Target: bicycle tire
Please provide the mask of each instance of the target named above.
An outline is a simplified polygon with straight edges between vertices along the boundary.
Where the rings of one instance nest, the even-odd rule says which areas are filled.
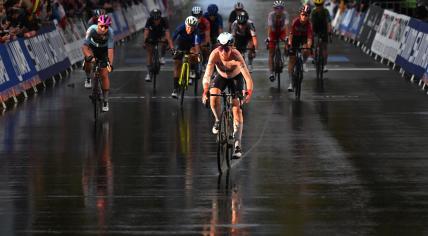
[[[159,58],[158,49],[156,46],[153,50],[153,73],[152,71],[153,79],[153,90],[156,90],[156,79],[158,72],[159,74],[160,67],[160,63]]]
[[[278,90],[280,90],[280,75],[282,71],[282,67],[281,52],[279,48],[280,47],[276,47],[274,54],[274,59],[273,57],[274,64],[274,68],[275,76],[277,80]]]
[[[300,100],[301,98],[301,93],[302,81],[303,71],[302,64],[299,65],[299,70],[297,71],[299,71],[297,79],[298,86],[297,93],[297,100]]]
[[[179,83],[179,87],[180,99],[179,97],[180,106],[183,106],[184,97],[185,91],[187,88],[189,81],[189,70],[190,70],[188,62],[183,62],[180,75]],[[183,78],[184,77],[186,78]]]
[[[99,79],[94,79],[94,87],[92,93],[92,101],[94,110],[93,111],[94,119],[95,123],[98,119],[100,114],[101,104],[100,96],[99,89],[100,91],[99,84]]]
[[[227,126],[227,117],[225,113],[226,112],[222,112],[219,126],[219,130],[217,136],[217,165],[219,173],[222,174],[226,166],[228,169],[230,166],[230,161],[228,157],[228,143],[226,130]]]

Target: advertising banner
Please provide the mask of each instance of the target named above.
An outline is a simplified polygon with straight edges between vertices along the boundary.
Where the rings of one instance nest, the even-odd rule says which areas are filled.
[[[362,27],[363,22],[365,17],[365,13],[355,12],[355,14],[353,18],[353,20],[350,27],[349,32],[347,36],[355,40],[356,39],[361,27]]]
[[[427,23],[411,18],[407,26],[404,31],[403,36],[401,40],[398,55],[396,59],[396,64],[400,65],[401,68],[407,72],[417,76],[418,77],[422,77],[426,71],[428,63],[428,51],[428,23]]]
[[[400,42],[403,35],[406,27],[410,19],[410,17],[404,15],[398,14],[388,10],[385,10],[379,27],[380,27],[374,39],[371,49],[373,52],[383,57],[388,59],[390,61],[395,62],[400,46]]]
[[[375,5],[371,5],[365,17],[357,37],[357,40],[361,42],[365,47],[370,48],[372,47],[372,44],[378,29],[378,25],[379,25],[383,15],[383,9]]]
[[[40,31],[40,34],[32,38],[23,40],[19,40],[28,51],[29,54],[39,75],[40,79],[44,80],[49,78],[65,70],[71,66],[67,53],[64,46],[65,44],[61,36],[54,26],[45,28]]]
[[[344,35],[350,30],[351,22],[353,21],[354,13],[355,13],[355,9],[354,8],[350,9],[347,9],[344,14],[344,16],[341,22],[340,21],[339,30],[343,36]]]

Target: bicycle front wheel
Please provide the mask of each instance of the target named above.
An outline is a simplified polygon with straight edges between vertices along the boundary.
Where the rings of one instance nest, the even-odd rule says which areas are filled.
[[[224,112],[222,112],[220,122],[218,135],[217,133],[217,164],[219,173],[222,174],[226,169],[230,167],[230,161],[229,157],[230,153],[229,154],[228,140],[227,125],[228,127],[227,114]]]

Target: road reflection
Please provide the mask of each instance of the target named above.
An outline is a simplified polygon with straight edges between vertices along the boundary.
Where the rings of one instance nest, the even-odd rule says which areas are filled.
[[[246,229],[240,225],[242,216],[242,199],[240,194],[239,187],[235,183],[234,184],[229,170],[225,174],[219,175],[217,183],[217,193],[212,201],[211,208],[211,216],[209,224],[203,230],[202,234],[206,236],[221,235],[241,235],[250,233]]]
[[[82,174],[82,183],[84,199],[84,206],[89,210],[88,212],[92,215],[94,209],[97,214],[98,231],[100,229],[100,235],[105,235],[107,228],[106,220],[112,208],[113,202],[113,192],[114,176],[113,165],[111,157],[112,137],[111,127],[108,121],[104,121],[100,124],[95,125],[93,136],[93,151],[89,153],[89,154],[84,162]]]

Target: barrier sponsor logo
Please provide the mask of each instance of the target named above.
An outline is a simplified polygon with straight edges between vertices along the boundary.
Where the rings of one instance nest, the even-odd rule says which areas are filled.
[[[399,53],[395,62],[403,68],[407,72],[415,75],[418,77],[422,77],[425,72],[428,65],[428,24],[412,18],[407,26],[403,32],[403,36],[401,40]]]
[[[24,81],[24,75],[31,72],[31,69],[28,62],[27,61],[21,48],[21,46],[19,40],[17,40],[12,42],[8,43],[6,47],[8,52],[9,57],[11,60],[14,71],[19,81]]]
[[[392,12],[392,11],[385,10],[380,24],[378,33],[376,35],[372,45],[371,50],[377,54],[395,63],[400,47],[400,42],[403,35],[404,30],[408,23],[410,19],[410,17]]]
[[[377,6],[373,5],[371,5],[368,11],[362,24],[361,28],[357,37],[360,42],[364,45],[369,48],[371,48],[374,39],[377,31],[377,25],[379,25],[383,15],[383,9]]]

